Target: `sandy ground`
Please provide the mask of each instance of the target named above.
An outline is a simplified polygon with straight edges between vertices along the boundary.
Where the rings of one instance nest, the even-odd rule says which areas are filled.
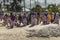
[[[60,37],[52,37],[48,38],[38,37],[27,37],[27,30],[31,30],[35,29],[36,30],[49,26],[60,26],[56,24],[43,25],[39,24],[40,25],[37,25],[33,27],[29,28],[29,25],[25,27],[15,27],[12,29],[7,29],[6,27],[0,26],[0,40],[60,40]]]
[[[29,26],[31,25],[29,25],[24,27],[15,27],[12,29],[7,29],[6,26],[1,26],[1,24],[0,25],[0,40],[60,40],[60,37],[52,37],[48,38],[38,37],[27,37],[27,32],[28,34],[27,30],[34,30],[32,29],[37,30],[50,26],[56,27],[54,26],[60,26],[60,25],[55,24],[43,25],[40,24],[30,28]],[[1,23],[3,22],[0,22],[0,24]]]

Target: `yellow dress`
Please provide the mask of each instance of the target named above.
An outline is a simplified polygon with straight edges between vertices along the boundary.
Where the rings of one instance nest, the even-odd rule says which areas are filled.
[[[48,17],[48,21],[51,21],[51,14],[49,12],[47,16]]]

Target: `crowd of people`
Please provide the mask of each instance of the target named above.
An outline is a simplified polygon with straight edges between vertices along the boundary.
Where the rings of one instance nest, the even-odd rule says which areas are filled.
[[[9,26],[7,25],[10,24],[10,26],[9,28],[13,28],[15,26],[20,27],[22,23],[24,27],[25,26],[32,24],[31,25],[30,27],[37,25],[41,23],[43,24],[41,25],[46,25],[51,23],[58,24],[59,24],[59,13],[57,12],[32,12],[28,13],[30,12],[19,13],[19,14],[11,12],[10,14],[5,13],[5,14],[1,16],[0,14],[0,20],[3,20],[3,23],[2,23],[5,27],[5,25]]]

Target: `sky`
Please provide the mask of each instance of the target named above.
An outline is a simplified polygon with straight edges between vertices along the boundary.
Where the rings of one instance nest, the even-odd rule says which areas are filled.
[[[47,5],[50,4],[56,4],[56,5],[60,4],[60,0],[47,0]],[[40,4],[43,8],[45,6],[45,2],[44,4],[45,0],[38,0],[39,5]],[[27,0],[25,1],[26,3],[25,2],[27,8],[28,7],[30,6],[30,2],[29,1],[31,0]],[[36,5],[35,4],[34,0],[33,0],[31,1],[32,7]],[[36,2],[37,0],[35,0]]]
[[[60,0],[47,0],[47,3],[54,3],[59,4],[60,2]],[[38,0],[39,2],[44,3],[44,0]],[[26,2],[29,2],[31,0],[26,0]],[[2,1],[4,0],[0,0],[0,2]],[[34,0],[31,1],[34,2]]]
[[[47,5],[50,4],[56,4],[56,5],[60,4],[60,0],[47,0]],[[38,1],[39,5],[44,6],[45,6],[45,2],[44,4],[45,0],[39,0]],[[27,8],[28,7],[30,6],[30,0],[26,0],[25,3]],[[35,5],[35,4],[34,0],[32,0],[31,2],[32,6],[30,7],[34,7]],[[1,3],[3,0],[0,0]],[[37,0],[35,0],[36,2]],[[23,3],[22,4],[23,6]]]
[[[4,0],[0,0],[0,2],[2,1]]]

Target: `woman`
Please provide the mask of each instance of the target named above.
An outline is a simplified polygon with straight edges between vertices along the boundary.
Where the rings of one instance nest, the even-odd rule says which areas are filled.
[[[47,20],[50,24],[51,20],[51,14],[52,13],[48,12],[47,17],[48,20]]]
[[[53,23],[55,19],[55,14],[56,13],[52,12],[51,19],[51,23]]]
[[[20,13],[18,16],[19,25],[21,25],[22,21],[22,17]]]
[[[41,20],[42,18],[43,25],[46,25],[47,23],[47,16],[44,14],[43,13]]]
[[[55,16],[54,24],[59,24],[59,13],[57,12]]]
[[[37,24],[41,23],[40,22],[40,13],[37,13],[37,21],[38,19]]]
[[[15,24],[16,17],[15,16],[12,12],[10,15],[10,29],[11,27],[12,29]]]
[[[24,16],[23,14],[22,19],[23,26],[26,26],[27,24],[27,19],[25,14]]]
[[[8,15],[6,13],[3,17],[4,22],[3,23],[4,27],[5,26],[7,25],[8,27]]]
[[[31,26],[37,25],[37,21],[36,14],[32,13],[31,16]]]

